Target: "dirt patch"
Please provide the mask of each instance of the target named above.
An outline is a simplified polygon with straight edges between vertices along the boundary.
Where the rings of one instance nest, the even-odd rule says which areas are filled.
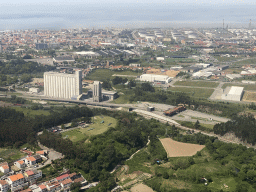
[[[168,155],[168,157],[173,157],[188,156],[192,156],[196,154],[197,152],[202,150],[205,146],[203,145],[191,144],[178,142],[173,140],[169,138],[163,138],[165,139],[160,139],[160,140],[166,151]]]
[[[131,192],[154,192],[151,188],[141,183],[139,184],[138,184],[131,188]]]
[[[252,102],[256,102],[256,92],[253,92],[245,91],[242,101]]]

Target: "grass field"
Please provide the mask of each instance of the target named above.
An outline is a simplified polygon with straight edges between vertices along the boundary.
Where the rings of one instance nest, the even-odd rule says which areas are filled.
[[[169,138],[163,138],[165,139],[160,139],[160,140],[166,151],[168,155],[168,157],[175,157],[188,156],[192,156],[196,154],[198,150],[199,151],[201,150],[205,147],[204,145],[200,145],[184,143],[178,142],[173,140]]]
[[[20,152],[20,151],[16,149],[12,149],[0,148],[0,157],[4,159],[6,161],[10,161],[19,159],[27,155],[25,154]]]
[[[244,95],[242,100],[244,101],[251,102],[256,102],[256,92],[253,92],[245,91]]]
[[[67,138],[69,138],[72,142],[76,142],[80,141],[85,138],[89,136],[96,135],[100,134],[108,130],[109,127],[115,127],[117,123],[116,119],[106,116],[95,116],[92,120],[93,123],[87,127],[68,131],[62,133],[62,137]],[[104,123],[101,122],[104,121]]]
[[[127,75],[138,76],[142,74],[140,73],[128,70],[118,71],[115,70],[115,71],[107,69],[97,69],[95,70],[88,75],[87,74],[86,79],[93,80],[97,80],[101,81],[111,79],[115,78],[113,77],[115,76],[111,76],[115,74],[118,75]],[[129,79],[129,77],[122,77],[125,78]]]
[[[50,115],[50,112],[45,110],[33,110],[25,108],[17,107],[12,107],[10,108],[17,110],[15,111],[23,112],[25,116],[29,116],[44,115]]]
[[[198,87],[202,87],[215,88],[217,87],[219,83],[214,82],[198,81],[178,81],[173,85],[187,86]]]
[[[183,92],[189,94],[191,96],[196,97],[207,98],[211,96],[214,90],[215,89],[208,89],[198,88],[176,87],[169,87],[168,90],[170,91],[179,92]]]
[[[225,83],[222,87],[222,89],[224,89],[229,86],[235,86],[244,87],[244,90],[249,90],[256,91],[256,85],[250,84],[251,85],[246,84],[242,84],[230,83]]]

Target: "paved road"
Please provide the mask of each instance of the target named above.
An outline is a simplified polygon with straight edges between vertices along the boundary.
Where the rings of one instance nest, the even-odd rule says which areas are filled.
[[[39,147],[44,150],[47,150],[49,152],[48,155],[48,160],[43,164],[45,165],[38,165],[40,166],[36,168],[41,168],[49,164],[51,164],[52,160],[54,160],[64,158],[64,156],[60,153],[52,149],[50,149],[44,146],[38,142]]]

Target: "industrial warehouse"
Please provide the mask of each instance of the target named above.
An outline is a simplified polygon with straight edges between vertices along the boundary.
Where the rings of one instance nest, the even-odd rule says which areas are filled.
[[[171,82],[171,78],[169,76],[165,75],[160,75],[148,74],[144,74],[140,76],[139,80],[141,81],[156,82],[162,83],[164,84],[169,83]]]
[[[224,90],[221,98],[224,100],[235,101],[241,101],[243,95],[244,89],[243,87],[231,86],[233,87],[228,87]]]

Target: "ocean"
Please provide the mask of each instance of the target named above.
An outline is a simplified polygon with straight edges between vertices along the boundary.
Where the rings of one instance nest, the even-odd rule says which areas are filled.
[[[129,28],[162,27],[222,27],[223,18],[226,25],[230,27],[248,27],[250,19],[252,20],[252,26],[254,26],[256,19],[256,5],[209,5],[185,4],[187,5],[146,3],[142,4],[137,4],[71,4],[67,5],[63,4],[56,4],[52,5],[48,4],[44,5],[5,5],[0,5],[0,30],[36,29],[51,29],[74,28],[99,28],[112,27]]]

